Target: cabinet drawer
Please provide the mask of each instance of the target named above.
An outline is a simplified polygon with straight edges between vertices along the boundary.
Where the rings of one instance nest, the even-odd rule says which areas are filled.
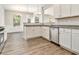
[[[72,33],[79,33],[79,29],[72,29]]]
[[[71,32],[71,29],[65,28],[60,28],[59,31],[61,33],[67,32]]]

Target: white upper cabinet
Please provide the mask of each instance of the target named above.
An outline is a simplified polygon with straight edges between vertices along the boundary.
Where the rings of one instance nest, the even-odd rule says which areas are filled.
[[[62,4],[60,7],[61,11],[60,15],[61,13],[61,18],[64,17],[70,17],[75,16],[79,16],[79,4],[71,4],[73,5],[69,4]]]
[[[60,5],[59,4],[55,4],[54,6],[53,4],[54,10],[54,17],[56,18],[60,18],[61,16],[61,12]]]
[[[57,18],[59,18],[70,17],[75,16],[79,16],[79,4],[62,4],[58,5],[60,4],[55,4],[54,7],[54,17]]]
[[[4,10],[2,6],[0,4],[0,26],[4,26]]]
[[[72,4],[71,7],[71,16],[78,16],[79,14],[79,4]]]
[[[71,5],[69,4],[62,4],[58,5],[60,4],[55,4],[54,7],[54,17],[56,18],[60,18],[67,17],[71,16]]]
[[[60,6],[61,10],[61,17],[69,17],[70,15],[71,9],[71,5],[69,4],[61,4],[61,8]]]

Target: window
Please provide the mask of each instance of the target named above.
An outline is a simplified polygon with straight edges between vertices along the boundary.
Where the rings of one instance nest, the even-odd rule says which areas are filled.
[[[15,26],[19,26],[20,24],[21,16],[19,15],[15,15],[13,18],[13,25]]]

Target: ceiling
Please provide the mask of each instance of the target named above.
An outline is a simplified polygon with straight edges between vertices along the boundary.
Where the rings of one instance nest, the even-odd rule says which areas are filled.
[[[9,10],[21,11],[26,12],[34,12],[39,11],[40,12],[41,11],[41,7],[45,7],[43,8],[46,9],[52,5],[50,4],[3,4],[4,9]]]

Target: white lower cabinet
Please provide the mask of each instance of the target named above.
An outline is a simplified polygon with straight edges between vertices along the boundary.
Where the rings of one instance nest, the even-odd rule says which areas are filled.
[[[60,28],[59,33],[59,44],[64,47],[69,49],[77,53],[78,55],[79,53],[79,29],[72,29],[64,28]]]
[[[71,49],[71,29],[65,28],[60,28],[59,31],[59,44],[64,47],[70,49]]]
[[[72,29],[72,50],[79,53],[79,29]]]
[[[37,37],[41,36],[47,39],[48,40],[50,40],[49,27],[47,26],[24,26],[24,39],[26,39],[30,38]]]
[[[29,26],[25,28],[26,30],[24,31],[26,31],[25,35],[26,37],[24,38],[28,39],[26,38],[31,38],[41,36],[41,29],[40,31],[41,27],[39,26]]]
[[[56,43],[59,44],[58,35],[58,28],[56,28],[52,27],[51,30],[51,41]]]
[[[49,28],[50,27],[45,26],[47,27],[42,27],[41,31],[42,29],[42,34],[41,32],[42,36],[42,37],[47,38],[45,39],[50,40]]]

